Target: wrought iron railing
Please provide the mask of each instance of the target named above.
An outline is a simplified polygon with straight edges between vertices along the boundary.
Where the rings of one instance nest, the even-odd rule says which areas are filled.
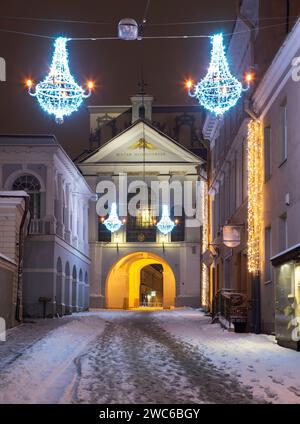
[[[214,323],[218,319],[222,324],[226,324],[229,329],[234,327],[235,331],[245,331],[247,324],[248,309],[246,295],[233,289],[220,289],[216,294],[213,301],[212,310],[212,319]]]
[[[31,219],[30,224],[29,230],[29,234],[44,234],[45,231],[44,222],[42,219]]]
[[[156,301],[140,301],[140,305],[138,306],[143,307],[163,307],[162,302]]]

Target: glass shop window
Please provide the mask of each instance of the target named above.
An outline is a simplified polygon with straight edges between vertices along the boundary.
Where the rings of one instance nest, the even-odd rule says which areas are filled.
[[[25,191],[30,197],[30,201],[29,206],[32,219],[39,219],[41,216],[41,188],[40,184],[38,180],[35,176],[31,175],[22,175],[15,180],[12,186],[12,190]]]
[[[279,133],[280,139],[280,153],[281,155],[280,160],[280,164],[286,160],[287,159],[288,151],[288,125],[287,106],[287,102],[285,101],[280,107],[280,135]]]
[[[276,317],[275,321],[276,337],[280,344],[290,347],[289,344],[296,341],[292,339],[294,338],[297,331],[297,317],[299,320],[300,312],[300,262],[300,260],[288,262],[276,267]],[[298,338],[300,334],[297,334]]]

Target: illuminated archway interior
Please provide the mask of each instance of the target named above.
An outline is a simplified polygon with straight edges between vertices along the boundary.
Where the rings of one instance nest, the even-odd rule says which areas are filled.
[[[145,252],[137,252],[128,255],[120,259],[111,269],[107,278],[106,287],[106,307],[116,309],[139,308],[145,298],[142,294],[143,292],[147,297],[147,301],[144,306],[161,306],[164,308],[174,307],[175,303],[176,285],[174,274],[170,266],[165,260],[154,254]],[[159,273],[161,273],[161,285],[159,284]],[[149,273],[154,275],[153,279],[151,280]]]
[[[141,269],[140,276],[140,307],[161,307],[163,303],[163,266],[160,264],[152,264],[148,265]]]

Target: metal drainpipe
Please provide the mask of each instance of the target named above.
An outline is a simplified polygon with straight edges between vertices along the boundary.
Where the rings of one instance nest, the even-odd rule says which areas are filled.
[[[254,51],[255,31],[256,26],[241,13],[241,8],[243,0],[236,0],[236,9],[237,17],[249,28],[250,32],[250,58],[252,66],[254,66]]]
[[[251,286],[252,294],[252,300],[251,304],[252,310],[252,331],[256,334],[260,334],[261,332],[261,306],[260,285],[260,274],[258,271],[256,274],[251,276],[252,284],[252,288]]]
[[[290,0],[286,0],[286,33],[289,34],[290,28]]]
[[[20,225],[19,232],[19,245],[18,266],[18,270],[17,293],[16,312],[15,317],[16,321],[21,322],[20,310],[21,302],[21,294],[20,292],[22,283],[23,263],[23,258],[24,242],[23,231],[25,223],[26,218],[29,210],[29,198],[24,196],[23,198],[25,202],[25,208]],[[30,221],[31,219],[31,214],[30,216]],[[30,222],[29,220],[29,224],[30,226]]]
[[[254,67],[254,62],[255,61],[254,54],[255,29],[257,27],[245,17],[241,12],[241,8],[243,0],[236,0],[236,9],[237,17],[249,28],[250,32],[250,60],[251,64],[250,66]],[[245,108],[244,106],[245,111],[252,119],[257,120],[257,117],[250,104],[249,97],[245,102]]]
[[[0,197],[5,198],[20,198],[24,199],[25,203],[25,208],[21,221],[19,229],[19,237],[18,248],[19,252],[18,259],[18,266],[17,295],[16,308],[15,317],[16,321],[21,322],[20,311],[21,298],[20,293],[21,284],[22,276],[23,252],[23,230],[25,222],[25,220],[29,210],[29,197],[27,196],[19,196],[1,195]],[[29,228],[30,222],[29,220],[28,228]],[[30,221],[31,219],[31,214],[30,216]]]
[[[260,274],[258,273],[251,277],[251,296],[252,318],[252,330],[255,334],[259,334],[261,331],[261,307],[260,284]],[[237,17],[249,28],[250,32],[250,57],[251,65],[254,66],[255,64],[254,49],[255,35],[255,31],[256,26],[245,17],[241,12],[242,0],[236,0]],[[257,120],[258,118],[255,112],[252,107],[250,99],[248,97],[248,101],[245,102],[245,111],[253,120]]]

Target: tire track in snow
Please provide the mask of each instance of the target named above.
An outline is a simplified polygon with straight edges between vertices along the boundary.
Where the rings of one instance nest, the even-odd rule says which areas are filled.
[[[179,341],[164,330],[155,322],[150,313],[142,313],[138,312],[117,318],[107,323],[104,332],[97,340],[91,351],[81,357],[81,373],[73,402],[78,403],[173,403],[177,404],[188,403],[254,403],[251,393],[236,380],[213,366],[210,360],[186,343]]]

